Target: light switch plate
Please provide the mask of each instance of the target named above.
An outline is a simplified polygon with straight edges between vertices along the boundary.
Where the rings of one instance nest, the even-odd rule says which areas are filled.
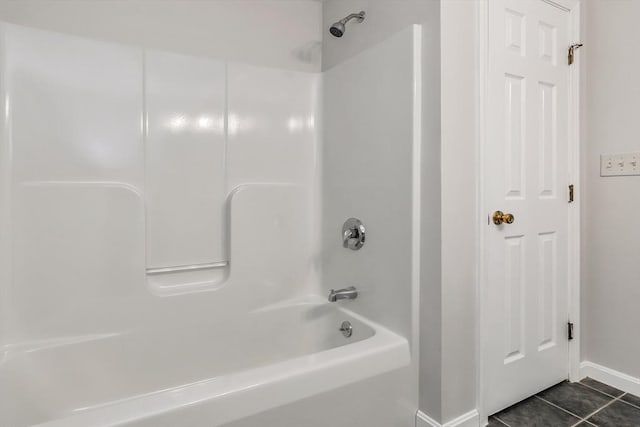
[[[604,154],[600,155],[600,176],[604,177],[609,176],[627,176],[640,175],[640,153]]]

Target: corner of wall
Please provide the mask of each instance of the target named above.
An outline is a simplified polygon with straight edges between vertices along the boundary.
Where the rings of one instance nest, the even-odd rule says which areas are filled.
[[[442,1],[441,6],[441,77],[442,151],[441,155],[442,203],[442,357],[442,409],[441,419],[446,425],[460,418],[461,414],[467,414],[476,410],[477,394],[477,329],[474,325],[477,321],[477,226],[477,146],[477,69],[475,63],[478,35],[476,2],[458,1]]]
[[[440,2],[432,2],[432,13],[423,24],[422,55],[422,96],[423,100],[422,123],[423,132],[422,139],[422,206],[421,245],[422,249],[421,266],[420,317],[420,364],[419,387],[419,409],[438,420],[442,417],[442,330],[441,223],[441,113],[440,14]]]

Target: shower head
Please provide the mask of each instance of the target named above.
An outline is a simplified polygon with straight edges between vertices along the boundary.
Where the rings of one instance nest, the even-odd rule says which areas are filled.
[[[346,29],[344,24],[343,24],[339,22],[335,22],[330,28],[330,33],[334,36],[339,38],[343,35]]]
[[[329,30],[332,35],[339,38],[343,36],[346,29],[346,23],[352,19],[356,19],[359,23],[364,21],[365,17],[365,13],[366,12],[362,11],[358,13],[353,13],[344,18],[337,22],[332,25]]]

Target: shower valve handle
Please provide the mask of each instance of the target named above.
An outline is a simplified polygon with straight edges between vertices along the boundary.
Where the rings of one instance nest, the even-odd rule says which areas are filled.
[[[349,218],[344,224],[342,229],[342,233],[343,247],[353,250],[358,250],[364,245],[365,239],[365,230],[364,226],[361,221],[356,218]]]

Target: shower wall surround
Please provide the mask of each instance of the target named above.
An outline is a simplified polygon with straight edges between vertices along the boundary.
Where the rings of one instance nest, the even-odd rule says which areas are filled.
[[[186,315],[194,319],[228,316],[230,300],[240,310],[312,292],[315,281],[311,257],[313,193],[310,188],[316,170],[318,74],[284,71],[117,45],[9,25],[2,25],[2,69],[6,119],[2,149],[13,161],[3,163],[3,175],[10,178],[10,188],[4,188],[4,199],[13,205],[11,242],[12,252],[2,257],[3,267],[13,269],[13,280],[3,281],[2,344],[8,344],[110,330],[118,325],[132,329],[156,322],[171,322]],[[223,263],[227,266],[146,275],[147,270]],[[225,286],[222,294],[192,292]],[[184,295],[172,300],[155,296]]]
[[[228,262],[228,252],[226,243],[225,202],[228,192],[226,186],[226,89],[226,64],[221,61],[147,50],[144,54],[144,89],[146,122],[145,167],[145,189],[147,205],[147,267],[156,269],[165,267],[197,265]]]
[[[418,398],[418,311],[420,272],[421,37],[420,26],[409,27],[320,74],[282,70],[86,39],[0,23],[0,94],[4,107],[0,130],[0,356],[0,425],[54,427],[118,426],[159,427],[181,425],[216,427],[328,427],[412,427]],[[343,248],[339,229],[349,216],[358,216],[367,226],[367,244],[357,253]],[[327,303],[329,288],[357,286],[358,300]],[[348,340],[337,329],[347,319],[354,327],[354,339]]]
[[[323,243],[322,282],[325,288],[355,284],[362,296],[352,303],[355,311],[377,321],[410,340],[412,347],[412,365],[403,372],[404,381],[389,384],[385,391],[391,403],[398,401],[417,409],[418,347],[418,306],[420,287],[420,265],[421,255],[420,238],[422,201],[421,196],[422,103],[421,80],[422,28],[416,24],[396,33],[370,48],[325,71],[324,76],[322,165],[323,169],[322,218]],[[367,242],[360,251],[345,250],[332,244],[340,229],[342,220],[352,216],[361,219],[367,228]],[[416,411],[402,412],[401,407],[391,406],[389,411],[398,413],[396,425],[412,425]]]

